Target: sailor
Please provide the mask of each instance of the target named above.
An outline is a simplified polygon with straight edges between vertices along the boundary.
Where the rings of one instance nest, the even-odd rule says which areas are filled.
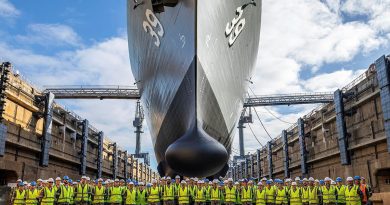
[[[190,200],[190,192],[187,186],[187,182],[184,180],[182,180],[181,183],[180,187],[179,185],[178,196],[178,204],[185,204],[183,205],[189,204]]]
[[[59,205],[69,205],[71,200],[70,200],[72,196],[71,197],[72,192],[71,190],[72,188],[70,187],[68,182],[69,178],[68,176],[64,176],[63,179],[63,184],[56,188],[57,189],[56,196],[58,204]],[[57,181],[56,182],[57,184]]]
[[[301,191],[300,190],[297,186],[297,182],[295,181],[291,183],[291,187],[289,195],[290,197],[290,205],[302,205]]]
[[[95,181],[97,181],[96,186],[92,188],[91,192],[92,198],[92,204],[100,205],[104,205],[105,200],[106,190],[104,186],[103,185],[103,180],[104,179],[100,178]]]
[[[49,178],[47,181],[47,187],[44,187],[41,191],[40,197],[39,197],[41,200],[41,205],[54,205],[55,202],[56,190],[54,187],[54,180],[53,178]]]
[[[360,189],[360,187],[355,184],[354,185],[354,180],[352,177],[348,177],[347,180],[347,186],[345,190],[346,201],[346,205],[362,205],[361,203],[362,193]],[[357,179],[357,177],[354,178]]]
[[[256,205],[266,205],[266,191],[264,187],[262,182],[259,182],[258,185],[255,196],[255,201]]]

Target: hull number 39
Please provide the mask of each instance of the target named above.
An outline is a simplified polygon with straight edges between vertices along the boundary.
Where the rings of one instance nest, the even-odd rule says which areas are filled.
[[[145,13],[146,18],[147,19],[143,21],[143,27],[146,33],[149,33],[154,40],[155,40],[154,42],[155,46],[160,47],[160,37],[163,37],[164,33],[164,29],[162,25],[158,19],[153,12],[149,9],[147,9]]]
[[[245,26],[246,21],[245,18],[242,18],[244,11],[245,8],[249,5],[256,5],[256,3],[252,0],[251,2],[237,8],[236,11],[236,16],[231,22],[227,23],[226,27],[225,34],[228,39],[228,43],[229,47],[233,46],[233,45],[243,30]]]

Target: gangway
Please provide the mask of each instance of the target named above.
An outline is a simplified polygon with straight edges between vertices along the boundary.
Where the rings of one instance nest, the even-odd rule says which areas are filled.
[[[140,93],[136,86],[118,86],[110,85],[106,86],[88,85],[89,86],[81,85],[72,85],[68,86],[45,86],[46,88],[43,93],[48,93],[50,92],[54,94],[56,99],[101,99],[99,100],[108,99],[117,99],[132,100],[136,100],[140,98]]]
[[[265,95],[251,96],[245,100],[244,107],[270,106],[281,105],[305,104],[328,103],[333,102],[334,94],[332,93],[322,92],[318,92],[320,93],[303,93],[285,94],[269,95]]]

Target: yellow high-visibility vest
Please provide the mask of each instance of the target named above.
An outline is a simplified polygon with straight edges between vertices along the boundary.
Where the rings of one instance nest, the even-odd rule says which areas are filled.
[[[286,189],[282,188],[283,189],[277,189],[276,192],[276,198],[275,203],[278,205],[282,204],[283,203],[287,204],[288,202],[287,196]]]
[[[335,203],[336,201],[336,195],[335,188],[332,186],[330,186],[329,189],[326,187],[322,188],[323,202],[324,203]]]
[[[89,195],[88,191],[89,187],[88,185],[84,185],[84,187],[80,184],[77,185],[77,190],[76,194],[77,194],[75,201],[78,202],[82,201],[84,202],[88,202],[89,200]]]
[[[126,189],[126,200],[125,204],[128,205],[134,205],[136,204],[137,192],[134,187],[132,190],[128,189]]]
[[[260,190],[258,189],[257,188],[256,195],[256,205],[266,205],[266,193],[265,189]]]
[[[290,190],[290,205],[302,205],[302,202],[300,193],[300,189],[296,188],[294,191],[292,187]]]
[[[359,188],[358,186],[354,185],[351,187],[346,187],[345,191],[346,201],[346,205],[361,205],[361,201],[360,196],[359,196],[357,191]]]
[[[301,188],[302,194],[302,202],[305,203],[309,202],[309,187],[303,187]]]
[[[214,189],[213,187],[211,190],[211,201],[217,201],[221,200],[220,194],[220,190],[217,188]]]
[[[167,185],[165,186],[164,187],[163,200],[166,201],[174,200],[174,186],[170,185],[170,186]]]
[[[148,198],[148,202],[151,203],[156,203],[160,201],[160,191],[159,187],[155,187],[150,188],[150,193]]]
[[[93,204],[104,203],[105,188],[103,186],[99,188],[97,185],[94,190],[94,196],[92,204],[93,202]]]
[[[231,188],[230,189],[227,185],[227,187],[225,187],[225,194],[226,194],[225,198],[225,202],[236,202],[236,188],[234,186]]]
[[[178,196],[179,204],[189,204],[189,200],[190,194],[189,189],[186,187],[185,186],[183,190],[183,187],[181,187],[180,189],[179,187]]]
[[[342,203],[346,203],[346,195],[345,197],[346,186],[344,185],[339,186],[341,187],[337,186],[334,188],[336,188],[338,197],[337,198],[337,203],[342,204]]]
[[[122,203],[122,188],[120,187],[111,187],[110,192],[110,202],[113,203]]]
[[[274,187],[271,186],[270,188],[266,187],[265,188],[267,198],[266,196],[266,202],[269,203],[275,203],[275,191]]]
[[[44,193],[44,197],[42,199],[41,205],[53,205],[55,200],[56,189],[52,188],[53,189],[50,189],[47,187],[43,189]]]
[[[16,192],[16,194],[13,204],[16,205],[21,204],[25,204],[26,191],[24,189],[21,193],[19,190],[14,191]]]
[[[68,185],[68,187],[62,186],[61,185],[59,189],[61,189],[61,193],[58,199],[58,203],[70,203],[70,199],[71,189]]]
[[[199,187],[196,191],[195,202],[204,202],[206,201],[205,196],[205,188],[203,187]]]
[[[28,190],[26,194],[27,194],[26,197],[26,204],[29,205],[37,205],[38,203],[37,197],[38,199],[39,195],[39,190],[35,189],[33,190],[34,191]]]
[[[252,200],[252,191],[248,186],[247,188],[243,187],[241,191],[241,196],[242,194],[241,201],[244,202],[251,202]]]
[[[318,187],[309,187],[309,203],[312,204],[319,204],[318,189]]]

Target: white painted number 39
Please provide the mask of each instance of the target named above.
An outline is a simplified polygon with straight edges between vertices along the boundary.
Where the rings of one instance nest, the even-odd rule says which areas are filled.
[[[163,37],[164,33],[164,30],[162,25],[158,19],[153,12],[149,9],[147,9],[145,13],[146,17],[146,21],[143,21],[143,27],[146,33],[149,33],[155,40],[154,44],[158,47],[160,46],[160,37]]]
[[[244,28],[245,24],[245,18],[241,18],[243,14],[243,9],[241,6],[236,9],[236,15],[237,15],[231,22],[227,23],[226,29],[225,32],[226,36],[229,37],[229,46],[232,46],[235,42],[238,37]]]

